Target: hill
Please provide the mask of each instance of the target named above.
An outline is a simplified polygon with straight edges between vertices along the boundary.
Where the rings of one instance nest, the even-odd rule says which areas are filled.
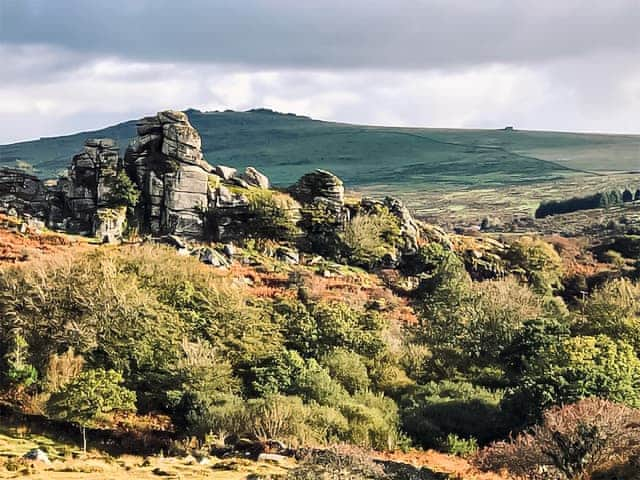
[[[206,112],[187,110],[190,120],[202,137],[205,157],[211,164],[225,164],[240,168],[251,165],[263,171],[278,185],[291,184],[304,173],[318,167],[332,170],[353,188],[380,185],[396,186],[401,191],[419,191],[434,187],[491,187],[526,184],[563,179],[583,172],[640,170],[640,136],[497,130],[432,129],[364,126],[320,121],[291,114],[283,114],[264,109],[245,112]],[[71,156],[80,151],[86,138],[109,137],[116,138],[123,149],[135,134],[135,120],[97,130],[0,146],[0,165],[14,165],[17,159],[33,164],[40,176],[49,177],[68,165]]]

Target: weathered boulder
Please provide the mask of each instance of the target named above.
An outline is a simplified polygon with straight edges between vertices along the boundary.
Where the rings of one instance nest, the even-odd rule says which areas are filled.
[[[230,266],[230,262],[228,258],[223,254],[209,247],[202,247],[192,251],[191,255],[195,256],[203,263],[210,265],[214,267],[226,267]]]
[[[307,204],[312,203],[317,200],[323,200],[340,206],[344,204],[344,186],[342,181],[335,175],[325,170],[318,169],[313,172],[306,174],[299,179],[298,182],[289,188],[289,192],[293,198],[303,204]]]
[[[48,456],[45,452],[37,448],[35,448],[30,450],[22,456],[24,459],[34,461],[41,462],[45,464],[50,464],[51,462]]]
[[[213,168],[204,160],[201,149],[201,139],[195,128],[189,123],[187,115],[182,112],[172,111],[163,111],[152,117],[144,118],[137,123],[138,137],[132,141],[125,155],[126,170],[143,193],[137,212],[140,224],[149,232],[155,235],[176,234],[192,238],[200,238],[204,236],[204,219],[210,200],[209,175]]]
[[[290,264],[300,264],[300,257],[299,253],[295,250],[284,246],[280,246],[276,251],[276,258],[281,261]]]
[[[401,234],[404,244],[402,247],[402,254],[412,254],[417,252],[421,235],[420,228],[418,224],[408,209],[399,199],[392,197],[386,197],[383,202],[385,206],[389,209],[390,213],[394,215],[399,221],[401,230]]]
[[[263,174],[256,169],[252,167],[247,167],[242,177],[242,178],[248,185],[264,189],[268,189],[270,187],[270,183],[268,177]]]
[[[216,165],[218,166],[213,167],[213,172],[224,180],[227,181],[231,180],[237,173],[237,169],[231,167],[220,165]]]

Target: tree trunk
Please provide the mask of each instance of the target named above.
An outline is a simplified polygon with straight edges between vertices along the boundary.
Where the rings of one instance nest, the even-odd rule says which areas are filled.
[[[86,430],[86,427],[83,425],[81,428],[82,432],[83,446],[83,451],[85,456],[86,456],[87,450]]]

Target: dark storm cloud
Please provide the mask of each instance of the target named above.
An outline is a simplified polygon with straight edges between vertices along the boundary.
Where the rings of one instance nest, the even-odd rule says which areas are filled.
[[[520,63],[543,61],[609,51],[640,51],[640,2],[633,0],[540,0],[536,1],[498,0],[463,1],[455,0],[139,0],[0,0],[0,42],[12,44],[46,44],[81,53],[111,55],[143,61],[198,62],[241,64],[259,67],[356,68],[396,69],[417,68],[444,68],[491,62]]]

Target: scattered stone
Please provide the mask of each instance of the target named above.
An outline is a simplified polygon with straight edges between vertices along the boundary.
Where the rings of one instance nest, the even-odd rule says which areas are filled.
[[[270,183],[268,177],[263,174],[256,169],[252,167],[247,167],[244,174],[242,178],[248,185],[253,186],[264,189],[269,189]]]
[[[209,247],[201,247],[191,252],[192,256],[197,256],[201,262],[215,267],[228,267],[230,264],[228,259],[224,255],[213,249]]]
[[[213,172],[224,180],[229,181],[236,175],[237,169],[231,167],[220,165],[216,165],[218,166],[213,167]]]
[[[262,461],[272,463],[281,464],[287,461],[287,457],[283,455],[270,453],[261,453],[258,457],[258,461]]]
[[[189,246],[188,245],[185,240],[176,235],[170,235],[172,234],[164,236],[160,240],[178,249],[185,249]]]
[[[233,244],[229,243],[228,243],[224,245],[223,250],[225,255],[230,259],[235,255],[236,251],[236,250]]]
[[[248,182],[242,178],[237,177],[233,177],[233,178],[229,180],[236,185],[241,187],[242,188],[246,188],[246,189],[250,188],[250,186]]]
[[[28,460],[41,462],[45,464],[50,464],[51,462],[49,459],[47,454],[40,449],[36,448],[29,451],[23,455],[23,458]]]
[[[291,264],[300,264],[300,258],[299,253],[295,250],[284,246],[280,246],[276,251],[276,258],[281,261]]]

